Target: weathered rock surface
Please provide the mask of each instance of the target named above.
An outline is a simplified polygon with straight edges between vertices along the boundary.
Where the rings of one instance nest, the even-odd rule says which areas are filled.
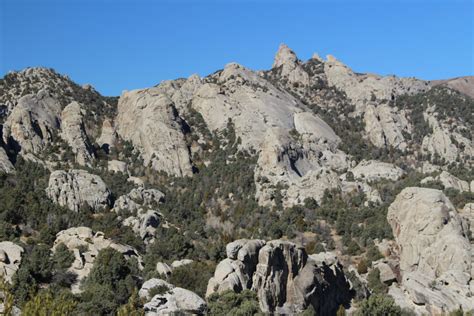
[[[421,180],[421,184],[427,183],[433,181],[440,181],[444,188],[451,188],[457,190],[461,192],[469,192],[470,190],[470,184],[466,181],[460,179],[454,176],[448,172],[446,171],[442,171],[438,176],[434,177],[427,177]]]
[[[75,155],[75,159],[78,164],[82,166],[91,166],[91,164],[94,159],[94,153],[84,126],[82,109],[80,104],[76,102],[72,102],[64,108],[61,114],[61,138],[67,142]]]
[[[12,173],[16,170],[15,169],[13,165],[9,159],[3,147],[0,147],[0,172],[8,173]]]
[[[51,143],[54,134],[59,127],[61,107],[58,101],[50,96],[47,91],[41,90],[35,95],[33,94],[27,95],[19,99],[18,103],[14,108],[3,126],[3,141],[9,146],[24,154],[28,153],[37,154],[44,149],[46,145]]]
[[[402,169],[392,164],[378,161],[374,160],[367,161],[363,159],[357,166],[350,170],[353,174],[355,179],[358,179],[368,181],[375,181],[383,179],[386,179],[394,181],[399,180],[405,173]]]
[[[64,244],[69,250],[73,251],[75,259],[68,271],[75,273],[78,276],[76,282],[72,285],[71,289],[73,293],[80,293],[80,282],[89,275],[95,260],[100,250],[110,247],[123,254],[126,259],[134,258],[137,260],[140,270],[143,266],[141,257],[137,250],[130,246],[116,243],[110,239],[105,238],[103,232],[93,232],[89,227],[74,227],[61,231],[57,235],[52,249],[53,253],[60,244]]]
[[[173,101],[165,94],[160,93],[160,90],[156,88],[132,91],[123,93],[119,100],[117,117],[115,122],[117,133],[125,140],[131,141],[134,147],[138,149],[146,165],[150,164],[156,170],[163,171],[171,175],[180,176],[188,176],[192,174],[192,168],[189,151],[185,139],[186,124],[179,115]]]
[[[455,310],[461,306],[466,311],[474,308],[472,279],[473,277],[471,245],[467,237],[467,232],[462,220],[447,197],[441,191],[432,189],[410,187],[403,190],[389,207],[387,218],[392,228],[396,241],[400,248],[400,270],[402,277],[401,287],[397,284],[392,291],[398,296],[396,300],[401,300],[400,292],[403,292],[403,297],[408,301],[407,305],[414,304],[423,306],[426,312],[435,314]]]
[[[126,226],[130,226],[135,233],[143,240],[147,242],[151,241],[155,237],[156,228],[160,225],[161,221],[161,215],[157,211],[151,210],[144,211],[140,209],[135,216],[131,216],[125,219],[122,224]]]
[[[447,162],[455,162],[459,157],[467,160],[474,155],[474,146],[473,142],[452,129],[452,125],[451,122],[439,122],[435,109],[429,108],[424,114],[424,118],[429,124],[433,131],[432,133],[424,137],[422,143],[422,152],[425,154],[429,154],[433,157],[438,156],[442,158]]]
[[[109,148],[115,147],[115,146],[117,139],[117,134],[114,127],[113,122],[109,119],[105,119],[102,124],[101,134],[99,138],[96,140],[97,144],[101,147],[107,152],[111,149]]]
[[[274,188],[278,186],[282,188],[280,192],[284,198],[284,206],[290,206],[303,203],[305,199],[310,197],[320,201],[326,189],[337,188],[341,186],[337,173],[333,170],[342,170],[348,166],[346,155],[336,149],[339,139],[326,123],[308,113],[295,114],[295,121],[299,138],[295,139],[282,129],[276,128],[267,130],[257,164],[255,174],[258,202],[262,205],[270,205],[276,193]]]
[[[160,279],[150,279],[144,283],[139,292],[139,296],[149,300],[145,305],[144,306],[145,315],[149,316],[162,315],[186,314],[199,315],[204,314],[207,305],[203,299],[193,292],[182,288],[176,287],[169,283]],[[167,289],[165,293],[156,295],[150,299],[149,294],[150,290],[159,286]]]
[[[80,208],[84,204],[96,211],[103,209],[110,205],[111,199],[111,192],[103,181],[99,176],[91,174],[84,170],[71,170],[67,171],[57,170],[51,173],[46,191],[47,195],[53,202],[77,212]]]
[[[322,314],[335,312],[339,305],[348,302],[351,296],[348,282],[345,277],[341,266],[336,262],[319,262],[307,256],[305,250],[290,242],[279,240],[265,242],[261,240],[236,240],[226,246],[227,258],[220,262],[217,267],[213,278],[209,280],[206,297],[215,292],[222,292],[228,290],[239,292],[245,289],[251,289],[257,293],[262,311],[266,313],[275,313],[292,314],[303,311],[311,303],[317,312]]]
[[[372,102],[366,105],[365,113],[364,115],[365,129],[367,136],[371,143],[380,148],[390,146],[405,152],[407,147],[407,143],[405,139],[404,133],[411,134],[412,130],[412,127],[407,118],[407,114],[405,110],[400,110],[387,104],[378,104]]]
[[[111,160],[109,161],[108,162],[108,171],[116,172],[127,173],[127,163],[117,160]]]
[[[115,211],[123,210],[127,210],[129,212],[133,212],[137,211],[141,208],[151,207],[157,205],[163,201],[165,195],[160,191],[156,189],[146,189],[143,187],[139,187],[131,190],[128,194],[120,196],[115,202],[114,207]]]
[[[2,241],[0,244],[0,274],[7,282],[12,283],[13,276],[16,272],[21,264],[22,256],[24,249],[18,245],[12,242],[8,241]]]
[[[324,70],[328,80],[329,85],[333,86],[342,91],[355,103],[359,110],[363,110],[367,102],[374,99],[381,100],[391,100],[399,95],[408,94],[413,94],[429,90],[430,87],[428,83],[414,78],[399,78],[392,76],[381,77],[373,74],[356,74],[348,67],[334,57],[329,55],[324,65]]]
[[[309,77],[308,73],[303,70],[301,63],[298,59],[296,55],[289,47],[284,44],[281,44],[275,57],[274,62],[272,68],[277,68],[281,67],[281,71],[280,75],[284,78],[287,78],[290,84],[296,83],[304,85],[309,85]]]

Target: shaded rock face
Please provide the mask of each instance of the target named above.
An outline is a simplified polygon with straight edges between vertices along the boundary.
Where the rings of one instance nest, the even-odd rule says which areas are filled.
[[[12,173],[16,170],[15,169],[8,156],[4,149],[5,148],[0,147],[0,172],[8,173]]]
[[[207,305],[203,299],[193,292],[173,285],[163,280],[154,278],[146,281],[142,286],[139,292],[139,296],[148,301],[144,306],[145,315],[149,316],[162,315],[186,314],[201,315],[205,313]],[[164,288],[166,289],[165,293],[156,295],[150,298],[150,290],[157,287]]]
[[[91,174],[84,170],[71,170],[67,171],[57,170],[51,173],[46,191],[47,195],[53,202],[77,212],[84,203],[96,211],[103,209],[111,205],[111,193],[104,182],[99,176]]]
[[[113,122],[109,119],[105,119],[103,122],[100,137],[96,140],[97,144],[101,147],[108,153],[110,149],[110,148],[115,147],[115,146],[117,139],[117,134],[114,127]]]
[[[0,274],[7,282],[12,283],[12,279],[14,275],[18,269],[21,263],[22,258],[22,254],[24,251],[24,249],[18,245],[12,242],[8,241],[2,241],[0,244]]]
[[[123,254],[126,259],[134,258],[138,261],[138,266],[141,270],[143,268],[142,259],[137,250],[130,246],[116,243],[110,239],[105,238],[103,232],[95,232],[87,227],[74,227],[62,231],[57,234],[52,248],[53,254],[60,244],[64,244],[67,248],[73,252],[75,259],[68,271],[69,271],[77,275],[76,282],[72,285],[71,289],[73,293],[80,293],[80,282],[88,276],[93,266],[95,260],[100,250],[110,247]]]
[[[92,148],[85,130],[82,111],[80,104],[76,102],[72,102],[64,108],[61,114],[61,136],[68,144],[72,149],[72,150],[75,155],[75,159],[78,164],[82,166],[90,166],[94,158],[93,148]]]
[[[470,310],[474,308],[474,302],[471,297],[473,292],[472,246],[469,241],[466,226],[461,218],[447,197],[441,191],[432,189],[411,187],[403,190],[389,207],[387,218],[392,228],[397,243],[400,249],[400,269],[402,277],[401,290],[395,288],[391,291],[398,301],[405,301],[405,305],[414,304],[423,306],[425,312],[436,313],[448,312],[457,309],[461,306],[465,310]],[[401,297],[400,292],[405,293]]]
[[[3,139],[4,143],[22,154],[30,153],[37,154],[44,149],[46,145],[52,143],[55,131],[60,127],[60,119],[61,107],[58,101],[50,96],[47,91],[41,90],[35,95],[27,95],[19,99],[18,103],[14,108],[3,126]]]
[[[192,168],[189,151],[185,140],[186,124],[179,115],[177,110],[173,102],[167,95],[159,93],[154,87],[150,89],[130,91],[123,94],[120,98],[118,106],[118,113],[115,122],[117,133],[125,140],[131,141],[134,147],[138,149],[146,165],[150,164],[155,170],[164,171],[170,175],[179,176],[188,176],[192,174]]]
[[[350,301],[351,297],[350,286],[344,275],[342,268],[338,263],[319,262],[307,256],[305,250],[290,242],[279,240],[265,242],[261,240],[244,240],[235,241],[227,245],[227,258],[220,262],[216,268],[215,275],[209,280],[206,297],[215,292],[220,293],[227,290],[239,292],[245,289],[251,289],[257,293],[261,310],[266,313],[294,314],[303,311],[309,304],[313,305],[316,311],[321,314],[334,313],[340,304],[344,304]]]
[[[259,154],[255,175],[257,191],[256,195],[260,205],[271,205],[275,191],[274,187],[278,184],[288,188],[282,190],[284,206],[291,206],[302,203],[308,196],[320,201],[326,189],[337,188],[341,186],[336,171],[344,170],[349,164],[346,155],[336,148],[340,140],[329,126],[318,117],[308,112],[294,114],[295,128],[290,136],[287,130],[279,128],[272,128],[267,131]]]

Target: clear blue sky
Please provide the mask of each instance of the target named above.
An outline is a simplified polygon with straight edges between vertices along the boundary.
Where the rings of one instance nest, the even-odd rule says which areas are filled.
[[[10,70],[17,70],[30,66],[46,66],[68,75],[78,83],[91,83],[104,95],[119,95],[122,90],[152,86],[162,80],[188,76],[196,72],[203,76],[222,68],[226,63],[234,61],[254,69],[266,69],[271,67],[274,55],[280,43],[284,42],[294,50],[301,59],[309,59],[314,51],[322,56],[333,54],[356,71],[434,79],[474,74],[473,48],[474,38],[474,0],[435,0],[299,1],[293,0],[281,1],[216,1],[64,0],[0,0],[0,72],[2,76]]]

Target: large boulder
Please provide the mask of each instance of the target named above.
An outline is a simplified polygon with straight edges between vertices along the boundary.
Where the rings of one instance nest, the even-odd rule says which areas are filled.
[[[144,306],[145,315],[149,316],[168,315],[182,314],[201,315],[206,311],[207,304],[203,299],[193,292],[173,285],[160,279],[150,279],[145,282],[139,292],[139,296],[149,301]],[[150,291],[159,286],[164,293],[157,294],[150,298]]]
[[[72,102],[64,108],[61,114],[61,138],[71,147],[72,151],[75,155],[75,159],[78,164],[82,166],[88,166],[90,167],[94,158],[94,153],[85,129],[83,119],[83,110],[78,102]]]
[[[19,267],[22,259],[22,254],[24,250],[21,246],[9,241],[2,241],[0,244],[0,276],[4,277],[6,281],[11,283],[13,275],[15,274]]]
[[[156,88],[132,91],[123,93],[119,100],[118,107],[118,112],[115,123],[117,133],[125,140],[131,141],[135,148],[139,150],[143,159],[145,165],[150,165],[156,170],[162,171],[174,176],[188,176],[192,174],[192,167],[190,159],[190,155],[185,138],[185,133],[187,126],[183,119],[181,118],[173,101],[168,95],[161,93],[161,89]]]
[[[472,284],[473,274],[471,245],[468,239],[467,227],[449,200],[442,191],[425,188],[410,187],[404,189],[396,198],[389,208],[387,217],[400,250],[400,270],[402,277],[401,285],[406,293],[406,299],[419,306],[424,306],[425,312],[434,313],[440,313],[452,311],[461,307],[466,311],[474,308],[474,302],[471,298],[474,284]],[[398,290],[393,290],[396,294]]]
[[[91,271],[95,260],[100,250],[110,247],[121,253],[127,259],[133,258],[137,260],[139,269],[143,268],[142,258],[136,249],[130,246],[117,243],[110,239],[105,238],[103,232],[95,232],[91,229],[87,227],[74,227],[59,232],[56,236],[52,250],[54,253],[60,244],[65,245],[74,255],[74,261],[68,271],[69,271],[77,275],[77,281],[72,285],[71,289],[73,293],[81,293],[80,285],[81,281],[87,277]]]
[[[460,192],[469,192],[470,190],[470,186],[469,182],[462,180],[458,178],[446,171],[442,171],[440,174],[435,177],[430,176],[423,179],[421,181],[422,184],[431,182],[432,181],[439,181],[447,190],[447,188],[451,188],[459,191]]]
[[[304,249],[290,242],[279,240],[265,242],[261,240],[253,240],[241,239],[227,245],[227,258],[220,262],[216,268],[214,275],[209,281],[206,296],[216,293],[221,293],[227,290],[239,292],[245,289],[250,289],[256,292],[263,312],[268,313],[294,314],[302,311],[309,305],[313,305],[316,311],[323,314],[334,313],[340,304],[347,303],[351,298],[350,287],[340,266],[335,259],[331,261],[321,261],[308,257]]]
[[[48,196],[52,201],[73,211],[77,212],[82,205],[86,205],[97,211],[105,208],[111,204],[111,193],[104,182],[99,176],[91,174],[84,170],[71,170],[67,171],[57,170],[51,173],[46,191]]]

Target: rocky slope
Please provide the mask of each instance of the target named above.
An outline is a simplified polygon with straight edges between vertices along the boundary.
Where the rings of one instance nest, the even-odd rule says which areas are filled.
[[[270,70],[255,71],[233,62],[207,76],[165,81],[151,88],[123,92],[119,98],[103,97],[90,86],[81,86],[50,69],[32,68],[7,74],[0,82],[0,273],[12,286],[14,302],[20,309],[31,299],[30,293],[73,291],[72,304],[79,314],[112,314],[140,310],[151,316],[172,313],[248,314],[263,313],[332,315],[343,310],[350,314],[362,313],[369,304],[391,306],[393,315],[402,314],[399,306],[418,314],[436,314],[473,309],[473,225],[474,181],[472,167],[474,154],[472,113],[474,104],[470,90],[470,78],[431,82],[410,78],[356,73],[334,57],[320,58],[317,54],[302,62],[288,46],[280,45]],[[68,299],[54,294],[56,300]]]

